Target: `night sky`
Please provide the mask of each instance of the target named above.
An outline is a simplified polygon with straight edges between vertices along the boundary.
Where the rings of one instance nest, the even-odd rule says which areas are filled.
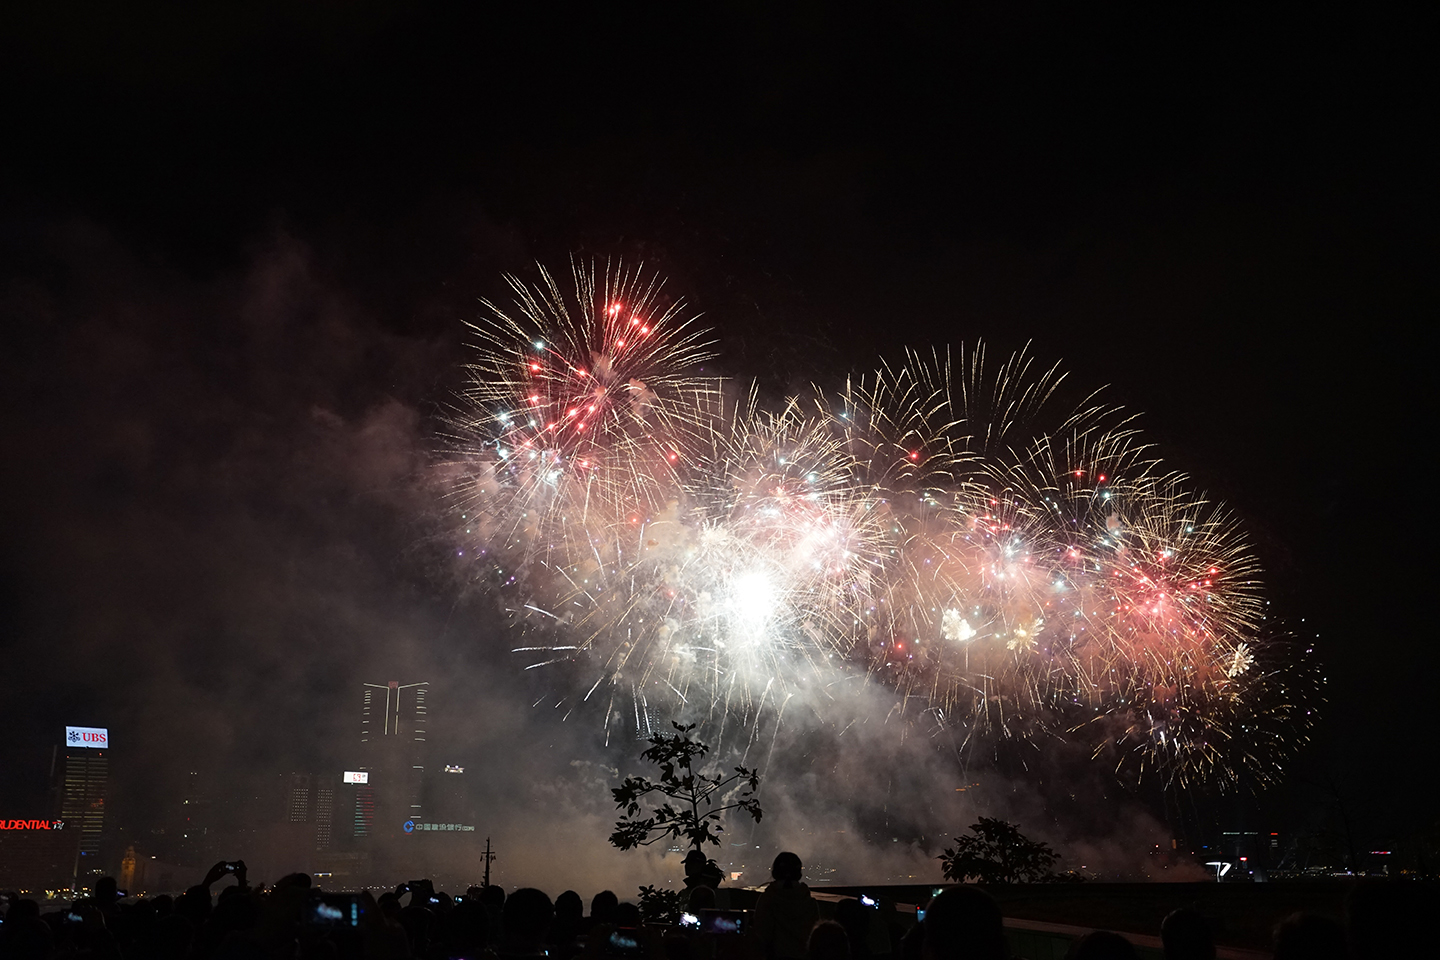
[[[1429,475],[1435,158],[1429,140],[1420,25],[1342,6],[1176,11],[1087,4],[928,5],[843,15],[824,4],[514,6],[375,3],[249,4],[244,11],[51,6],[0,20],[0,429],[4,454],[0,567],[0,815],[21,817],[42,802],[50,747],[63,723],[107,725],[132,745],[126,816],[142,824],[177,770],[201,761],[257,772],[329,761],[322,744],[354,736],[355,684],[416,665],[502,687],[517,665],[439,572],[420,473],[438,446],[439,412],[461,381],[462,321],[505,293],[501,275],[589,256],[644,260],[719,333],[722,370],[775,394],[897,356],[902,347],[987,342],[997,354],[1023,346],[1135,411],[1167,460],[1243,516],[1264,566],[1272,607],[1315,645],[1329,681],[1325,721],[1290,785],[1246,808],[1316,824],[1341,801],[1369,850],[1437,829],[1433,801],[1416,788],[1435,766],[1434,686],[1440,663],[1431,617]],[[473,708],[491,751],[514,725],[541,730],[555,718],[502,719]]]

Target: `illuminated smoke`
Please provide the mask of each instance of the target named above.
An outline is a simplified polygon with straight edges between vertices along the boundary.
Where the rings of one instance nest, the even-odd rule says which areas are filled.
[[[1054,399],[1064,376],[1021,351],[990,369],[983,349],[915,353],[830,393],[818,388],[768,411],[753,390],[738,402],[699,369],[713,343],[641,270],[576,265],[572,292],[545,272],[536,287],[511,278],[516,303],[474,324],[476,358],[452,419],[446,500],[471,576],[501,596],[532,668],[566,662],[592,672],[576,701],[605,700],[607,726],[627,697],[752,724],[801,689],[861,680],[897,691],[910,713],[929,710],[969,737],[1061,739],[1083,743],[1095,758],[1175,786],[1270,781],[1309,727],[1308,691],[1285,638],[1266,625],[1257,563],[1233,514],[1189,488],[1183,475],[1163,467],[1129,415],[1091,395],[1069,410]]]

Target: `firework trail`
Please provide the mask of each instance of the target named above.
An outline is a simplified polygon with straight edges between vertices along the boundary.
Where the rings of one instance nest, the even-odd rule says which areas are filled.
[[[1269,782],[1310,724],[1316,687],[1292,644],[1266,624],[1258,566],[1234,517],[1161,464],[1128,414],[1092,395],[1071,408],[1056,401],[1064,375],[1022,351],[991,367],[982,349],[905,354],[902,362],[766,409],[754,391],[736,399],[700,369],[714,344],[650,278],[627,268],[573,265],[573,293],[543,270],[536,286],[509,277],[516,303],[472,325],[476,354],[452,422],[446,501],[478,577],[501,588],[531,668],[562,661],[579,665],[594,678],[578,699],[604,698],[608,722],[627,698],[647,718],[651,701],[721,719],[753,720],[798,693],[874,681],[897,691],[902,705],[943,714],[974,738],[1056,737],[1084,743],[1098,761],[1181,788],[1196,783]]]

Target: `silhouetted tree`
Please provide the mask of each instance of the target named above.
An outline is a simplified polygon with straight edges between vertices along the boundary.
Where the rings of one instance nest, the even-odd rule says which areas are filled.
[[[609,839],[618,849],[626,850],[667,838],[682,839],[692,848],[686,859],[687,886],[696,882],[717,885],[721,872],[704,853],[704,843],[720,846],[721,814],[738,809],[759,822],[763,814],[756,793],[760,777],[757,771],[738,765],[729,776],[696,772],[693,766],[709,752],[709,746],[689,736],[696,726],[673,723],[674,734],[658,733],[649,738],[650,747],[642,753],[642,758],[656,765],[661,773],[656,781],[642,776],[627,777],[618,788],[611,789],[618,809],[624,811]],[[665,798],[646,815],[641,817],[641,800],[655,793]],[[737,799],[716,807],[718,795],[734,785],[739,791]]]
[[[1078,879],[1074,874],[1057,874],[1052,869],[1060,856],[1046,844],[1029,839],[1020,832],[1017,825],[995,818],[982,818],[970,827],[971,834],[955,838],[955,847],[946,849],[940,857],[944,877],[953,882],[977,881],[983,883],[1055,882]]]
[[[684,905],[684,898],[681,892],[647,885],[639,886],[639,906],[642,918],[647,923],[675,924],[679,922]]]

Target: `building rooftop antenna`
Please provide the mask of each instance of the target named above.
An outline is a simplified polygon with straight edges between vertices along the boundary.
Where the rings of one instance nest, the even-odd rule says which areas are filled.
[[[484,869],[483,886],[487,887],[491,885],[491,875],[490,866],[496,857],[491,847],[491,839],[487,835],[486,846],[483,856],[485,864]]]

